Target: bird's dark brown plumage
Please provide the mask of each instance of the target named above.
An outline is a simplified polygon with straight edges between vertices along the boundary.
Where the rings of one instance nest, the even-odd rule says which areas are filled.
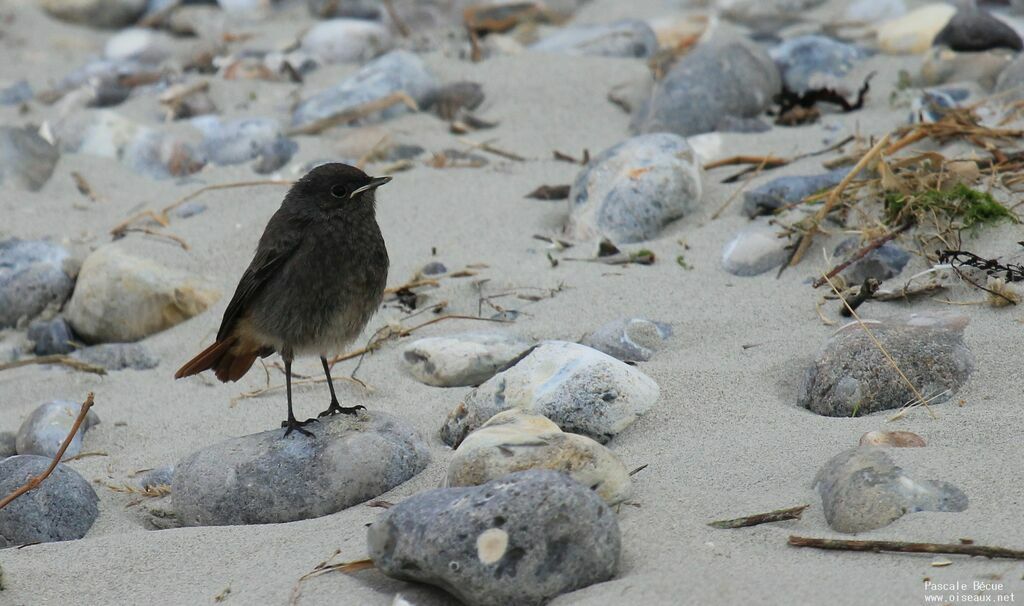
[[[258,358],[278,352],[285,361],[289,406],[288,432],[297,429],[306,434],[291,412],[290,367],[295,354],[318,354],[323,361],[324,370],[330,380],[326,355],[340,352],[358,336],[380,304],[386,282],[388,266],[387,251],[375,217],[375,189],[391,178],[371,178],[356,167],[334,163],[317,167],[293,185],[278,211],[270,219],[252,260],[225,311],[215,342],[180,368],[174,378],[190,376],[212,368],[220,381],[238,381]],[[340,406],[329,379],[332,401],[327,413],[355,411]]]

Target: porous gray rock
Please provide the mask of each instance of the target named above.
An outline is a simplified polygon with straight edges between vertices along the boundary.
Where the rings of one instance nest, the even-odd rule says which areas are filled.
[[[873,341],[857,323],[853,322],[840,329],[829,339],[805,374],[797,400],[800,406],[824,416],[856,416],[899,407],[915,402],[918,398]],[[909,320],[873,322],[867,324],[873,334],[894,359],[906,377],[925,398],[933,399],[932,404],[946,400],[965,383],[973,369],[974,357],[962,339],[967,318],[935,319],[912,316]]]
[[[138,370],[146,370],[157,367],[159,360],[150,350],[147,346],[141,343],[108,343],[83,348],[73,352],[72,357],[93,365],[99,366],[109,371],[114,371],[127,369]]]
[[[869,446],[849,449],[837,455],[822,467],[813,482],[821,497],[826,521],[835,530],[846,533],[862,532],[886,526],[906,514],[923,511],[960,512],[968,508],[968,498],[959,488],[947,482],[931,480],[916,480],[909,476],[880,448]]]
[[[660,392],[657,384],[641,371],[599,351],[579,344],[560,341],[545,341],[512,367],[496,375],[469,393],[451,412],[441,430],[442,441],[452,446],[458,446],[467,435],[498,413],[513,408],[544,415],[564,430],[585,435],[605,444],[656,404]]]
[[[72,262],[69,254],[63,247],[44,241],[25,241],[14,238],[0,242],[0,329],[14,326],[23,318],[32,319],[49,306],[60,306],[66,301],[74,286]]]
[[[18,454],[43,456],[52,459],[70,432],[81,409],[81,403],[59,400],[54,400],[38,406],[21,425],[17,433],[16,446]],[[65,451],[63,460],[79,454],[85,432],[100,422],[98,415],[90,410]]]
[[[609,239],[616,243],[630,243],[651,239],[659,233],[664,225],[695,210],[701,201],[703,192],[702,174],[696,155],[683,138],[669,133],[657,133],[633,137],[602,152],[580,171],[571,188],[568,199],[570,214],[566,229],[568,236],[580,240]]]
[[[806,35],[787,40],[770,51],[770,55],[778,67],[784,86],[790,91],[800,94],[814,89],[829,88],[837,88],[842,80],[867,53],[854,45],[846,44],[824,36],[816,35]]]
[[[61,316],[48,320],[38,320],[29,325],[27,333],[28,339],[33,342],[33,353],[40,356],[71,353],[74,349],[74,336],[67,322]]]
[[[438,87],[438,81],[427,70],[422,60],[416,55],[404,50],[396,50],[375,59],[334,87],[324,90],[301,102],[295,109],[292,116],[292,127],[302,127],[336,114],[386,97],[400,91],[406,94],[421,107],[429,105]],[[362,124],[381,121],[410,111],[404,103],[398,103],[357,121]]]
[[[665,346],[665,341],[673,334],[672,327],[666,323],[653,321],[642,318],[621,318],[607,323],[583,338],[580,343],[623,361],[647,361],[659,350]]]
[[[772,214],[779,209],[785,206],[798,203],[807,197],[838,184],[849,171],[849,168],[839,168],[824,174],[777,177],[749,191],[744,192],[743,212],[750,218]]]
[[[426,467],[429,457],[426,445],[413,429],[401,421],[384,413],[363,411],[356,416],[342,415],[324,418],[307,428],[315,434],[315,439],[295,433],[283,439],[283,428],[229,439],[191,454],[175,466],[172,486],[174,514],[183,525],[194,526],[281,523],[327,515],[378,496],[413,477]]]
[[[66,308],[65,316],[75,332],[88,342],[128,342],[135,341],[175,325],[202,312],[219,298],[219,292],[206,280],[195,277],[185,272],[163,266],[151,260],[133,256],[125,252],[115,243],[100,248],[88,256],[83,265],[73,294]]]
[[[767,108],[773,97],[781,91],[781,81],[777,67],[765,51],[751,41],[740,36],[722,34],[702,43],[695,49],[682,57],[654,87],[650,98],[635,108],[631,120],[632,130],[642,133],[669,132],[686,137],[713,131],[726,115],[744,118],[756,117]]]
[[[534,51],[557,53],[571,55],[587,55],[609,57],[636,58],[647,58],[656,53],[659,47],[655,33],[647,23],[641,20],[629,19],[607,24],[571,25],[558,30],[554,33],[545,37],[529,48]]]
[[[617,572],[622,541],[614,512],[592,491],[562,473],[545,470],[532,470],[512,474],[477,487],[436,489],[418,494],[388,509],[367,531],[368,552],[378,570],[392,577],[435,585],[455,595],[460,601],[477,606],[540,605],[561,594],[611,579]]]
[[[35,489],[24,494],[0,510],[0,549],[29,543],[73,540],[81,538],[88,532],[98,515],[98,497],[88,482],[72,468],[59,463],[48,478]],[[0,460],[0,494],[7,495],[47,469],[51,462],[51,458],[29,455],[19,455]]]
[[[35,128],[29,127],[0,126],[0,184],[12,184],[16,187],[31,191],[39,191],[50,178],[61,154],[58,149],[39,135]]]
[[[479,385],[529,350],[533,342],[509,333],[495,331],[466,333],[418,339],[406,346],[402,353],[403,366],[415,379],[425,384],[440,387],[450,387]]]
[[[116,28],[125,26],[135,22],[142,15],[146,8],[147,0],[38,0],[40,6],[50,15],[67,22],[99,28]]]

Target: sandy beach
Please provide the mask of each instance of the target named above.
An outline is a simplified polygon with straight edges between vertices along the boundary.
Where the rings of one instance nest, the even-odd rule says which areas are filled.
[[[741,193],[717,219],[712,215],[741,187],[752,189],[780,176],[818,174],[837,151],[762,172],[748,183],[720,183],[741,166],[706,170],[700,206],[650,239],[621,249],[653,251],[654,264],[611,265],[568,259],[594,256],[594,242],[555,252],[535,234],[559,238],[569,213],[567,202],[524,198],[540,185],[571,184],[582,166],[554,159],[553,152],[592,156],[630,137],[630,116],[607,98],[612,89],[648,73],[645,60],[523,52],[472,62],[449,51],[455,44],[418,53],[440,82],[467,80],[481,84],[486,97],[475,113],[498,126],[457,136],[432,112],[408,113],[371,126],[330,129],[319,136],[297,136],[298,150],[284,167],[262,176],[247,165],[209,165],[189,176],[155,180],[115,160],[82,153],[62,153],[52,176],[38,192],[0,184],[0,238],[51,239],[81,259],[112,240],[110,229],[144,209],[160,209],[209,184],[297,179],[312,161],[349,158],[383,136],[427,150],[378,193],[377,216],[392,260],[388,286],[404,285],[432,260],[450,269],[435,288],[418,289],[422,307],[446,301],[444,313],[487,318],[504,308],[520,312],[501,328],[532,340],[575,340],[616,318],[641,317],[671,324],[674,334],[663,349],[637,367],[661,387],[657,404],[607,445],[634,475],[632,498],[616,508],[623,545],[616,578],[557,597],[551,604],[923,604],[929,594],[924,582],[1003,584],[987,594],[1024,600],[1024,562],[949,556],[950,565],[935,567],[936,555],[833,552],[789,547],[789,535],[945,543],[971,539],[977,544],[1024,549],[1019,361],[1024,353],[1020,306],[952,305],[944,301],[981,301],[985,294],[966,287],[911,302],[869,302],[859,310],[864,319],[902,318],[915,313],[961,314],[970,319],[963,338],[976,360],[970,379],[951,399],[889,422],[892,411],[843,418],[821,416],[796,405],[802,376],[828,338],[845,322],[834,300],[822,307],[835,326],[825,325],[814,308],[822,293],[807,283],[828,269],[825,258],[845,235],[819,235],[797,267],[744,278],[722,270],[722,246],[748,225]],[[222,295],[207,311],[143,340],[160,364],[150,370],[120,370],[99,376],[55,366],[32,365],[0,371],[0,430],[14,431],[38,405],[53,398],[80,402],[93,391],[101,423],[85,433],[81,452],[96,454],[65,463],[91,483],[99,497],[99,515],[84,539],[0,550],[3,583],[0,604],[209,604],[317,604],[386,605],[398,594],[416,606],[456,603],[438,588],[392,579],[376,571],[326,574],[297,583],[320,562],[366,558],[366,529],[382,512],[363,503],[326,516],[283,524],[154,529],[152,510],[163,502],[109,489],[130,483],[136,471],[173,463],[215,442],[277,427],[286,410],[283,391],[239,398],[245,393],[284,382],[280,369],[257,366],[238,383],[223,384],[205,376],[174,382],[174,370],[212,340],[225,306],[286,186],[267,184],[208,192],[195,199],[206,211],[159,228],[188,244],[133,231],[115,242],[124,251],[207,279]],[[813,480],[819,468],[871,430],[903,430],[923,436],[928,445],[892,453],[897,463],[918,477],[952,482],[971,500],[965,512],[911,512],[885,527],[847,536],[828,527]],[[377,498],[395,503],[442,484],[453,451],[437,435],[447,415],[471,388],[430,388],[403,371],[400,348],[415,338],[497,328],[485,320],[452,319],[386,343],[362,360],[357,376],[367,387],[345,380],[358,361],[340,362],[334,380],[342,402],[396,415],[414,427],[429,444],[431,461],[421,474]],[[876,72],[863,108],[846,114],[826,109],[817,123],[753,133],[722,132],[690,140],[706,162],[740,154],[789,157],[826,148],[850,135],[875,140],[906,123],[909,110],[891,103],[902,72],[919,73],[923,56],[878,53],[859,62],[854,76]],[[88,57],[99,55],[112,32],[60,22],[27,1],[0,6],[0,84],[27,78],[35,91],[47,90]],[[203,76],[221,117],[271,116],[286,122],[292,104],[360,69],[359,63],[318,66],[300,84]],[[268,18],[238,16],[226,29],[250,35],[230,49],[283,49],[315,21],[301,2],[289,2]],[[686,13],[714,14],[717,9],[664,0],[593,0],[576,10],[572,23],[607,23],[624,17],[649,20]],[[961,248],[991,258],[1018,253],[1021,226],[1005,223],[965,233]],[[802,519],[734,530],[714,529],[708,522],[809,503]],[[55,124],[61,104],[0,105],[0,124],[13,126]],[[153,93],[134,95],[109,110],[141,124],[162,124]],[[429,155],[448,147],[484,156],[487,166],[434,168]],[[326,386],[319,383],[295,388],[297,416],[313,416],[327,400]],[[410,312],[388,301],[353,347],[361,347],[381,326],[402,321]],[[806,13],[807,30],[843,9],[841,1]],[[466,146],[466,140],[491,144],[522,158],[521,162]],[[93,202],[77,191],[71,173],[83,175],[99,199]],[[933,264],[915,253],[901,275],[907,277]],[[297,360],[296,373],[317,377],[319,361]],[[23,326],[0,332],[5,345],[23,342]],[[1012,207],[1019,194],[997,194]],[[369,163],[369,174],[390,164]],[[536,301],[515,294],[542,293]]]

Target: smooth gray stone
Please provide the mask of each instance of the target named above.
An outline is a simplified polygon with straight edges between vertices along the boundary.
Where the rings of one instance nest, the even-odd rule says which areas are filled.
[[[172,485],[175,469],[174,465],[163,465],[142,474],[135,478],[135,482],[138,487],[144,490],[148,490],[160,486],[168,486]]]
[[[429,457],[427,446],[414,430],[403,422],[384,413],[363,411],[357,416],[340,414],[305,427],[316,435],[315,439],[295,432],[285,438],[281,429],[229,439],[195,452],[176,465],[172,486],[175,515],[183,525],[194,526],[281,523],[327,515],[378,496],[413,477],[426,467]]]
[[[653,321],[641,318],[621,318],[605,324],[582,339],[580,343],[623,361],[647,361],[659,350],[664,347],[664,343],[673,333],[672,327],[666,323]]]
[[[622,544],[615,513],[594,492],[561,473],[547,470],[517,472],[476,487],[436,489],[420,493],[388,509],[367,531],[368,552],[378,570],[392,577],[431,584],[447,590],[464,603],[477,606],[540,605],[561,594],[612,579],[617,571]]]
[[[421,268],[420,273],[425,276],[442,275],[448,272],[447,266],[440,262],[435,261],[428,263]]]
[[[17,453],[23,455],[35,455],[53,458],[71,430],[81,408],[81,403],[59,400],[54,400],[38,406],[21,425],[16,437]],[[72,439],[62,458],[64,459],[72,457],[80,453],[84,432],[100,422],[98,415],[90,410],[82,424]]]
[[[159,364],[159,359],[142,343],[111,343],[91,346],[76,351],[72,356],[85,362],[113,371],[128,369],[143,370],[154,368]]]
[[[930,480],[920,481],[910,477],[879,447],[858,447],[841,452],[823,466],[816,476],[814,483],[821,497],[826,520],[832,529],[846,533],[862,532],[884,527],[907,513],[926,511],[961,512],[968,508],[968,498],[959,488],[947,482]]]
[[[918,400],[907,384],[893,368],[874,342],[857,323],[850,323],[827,341],[814,362],[806,371],[797,400],[799,405],[821,415],[839,417],[863,415],[883,410],[899,408]],[[912,321],[906,322],[871,323],[869,327],[872,333],[898,363],[903,373],[925,398],[932,398],[948,390],[947,394],[932,401],[932,405],[947,399],[965,383],[973,369],[974,357],[963,341],[963,330],[967,320],[949,326],[916,324]]]
[[[872,251],[845,269],[841,273],[849,286],[863,283],[867,278],[873,278],[881,282],[899,275],[909,260],[911,255],[898,245],[889,242]],[[841,259],[861,248],[860,240],[856,238],[846,239],[836,247],[834,253],[837,258]]]
[[[397,50],[386,54],[368,63],[357,72],[341,81],[338,85],[320,92],[301,102],[294,111],[292,117],[292,127],[301,127],[322,119],[385,97],[400,90],[410,96],[422,108],[428,106],[438,87],[438,82],[427,70],[422,60],[408,51]],[[363,124],[388,119],[409,111],[405,104],[399,103],[357,122]]]
[[[781,79],[775,64],[764,50],[751,41],[740,36],[724,34],[703,43],[680,59],[654,87],[650,98],[635,108],[631,120],[632,131],[642,133],[671,132],[685,137],[713,131],[726,115],[749,119],[760,115],[781,90]]]
[[[8,183],[30,191],[37,191],[43,187],[52,174],[60,156],[59,150],[44,139],[31,127],[20,128],[0,125],[0,184]]]
[[[960,7],[947,24],[934,38],[933,46],[947,46],[956,51],[979,52],[999,48],[1005,48],[1017,51],[1024,50],[1024,43],[1012,27],[989,13],[978,8],[966,8]]]
[[[533,44],[530,49],[534,51],[558,53],[572,55],[584,55],[629,58],[648,58],[657,52],[659,48],[657,37],[649,25],[641,20],[629,19],[607,24],[583,25],[571,25],[563,28]]]
[[[771,226],[759,223],[754,223],[739,232],[723,247],[721,266],[730,274],[747,277],[759,275],[776,268],[786,261],[789,255],[787,248],[789,240],[785,238],[779,238],[777,230]]]
[[[283,161],[266,173],[274,170],[287,162],[297,148],[296,144],[284,137],[276,120],[268,118],[245,118],[226,121],[215,115],[204,115],[192,119],[189,123],[203,134],[203,140],[200,146],[201,151],[211,162],[221,165],[231,165],[247,162],[268,155],[286,155]]]
[[[29,543],[73,540],[81,538],[88,532],[98,515],[98,497],[88,482],[72,468],[59,463],[49,477],[36,489],[24,494],[0,510],[0,549]],[[7,495],[23,485],[31,478],[45,471],[53,459],[45,457],[28,455],[19,455],[0,460],[0,494]]]
[[[0,432],[0,460],[17,454],[16,443],[16,433],[8,431]]]
[[[67,22],[99,28],[118,28],[134,23],[145,11],[147,4],[147,0],[38,0],[39,5],[50,15]]]
[[[772,49],[770,53],[780,72],[785,87],[792,92],[800,94],[813,89],[834,88],[840,84],[842,78],[855,66],[858,61],[866,57],[867,53],[854,45],[846,44],[824,36],[816,35],[808,35],[789,39]]]
[[[33,318],[50,305],[62,305],[72,292],[74,282],[68,274],[70,255],[63,247],[44,241],[25,241],[16,239],[0,241],[0,328],[16,326],[20,318]]]
[[[798,203],[808,196],[837,185],[849,171],[849,168],[839,168],[824,174],[814,175],[788,176],[778,177],[750,191],[744,192],[744,200],[743,211],[750,219],[762,215],[770,215],[783,206]]]
[[[30,324],[27,333],[27,338],[33,342],[33,353],[40,356],[59,354],[66,354],[74,351],[74,336],[68,323],[61,317],[57,317],[50,320],[39,320]]]
[[[402,358],[403,366],[415,379],[425,384],[440,387],[476,386],[484,382],[531,349],[533,342],[509,333],[497,331],[482,331],[421,338],[403,347]]]

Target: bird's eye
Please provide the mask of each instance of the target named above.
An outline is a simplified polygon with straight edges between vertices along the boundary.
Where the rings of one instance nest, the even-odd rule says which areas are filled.
[[[331,195],[337,198],[345,198],[349,196],[348,189],[345,185],[338,185],[332,187],[330,191]]]

